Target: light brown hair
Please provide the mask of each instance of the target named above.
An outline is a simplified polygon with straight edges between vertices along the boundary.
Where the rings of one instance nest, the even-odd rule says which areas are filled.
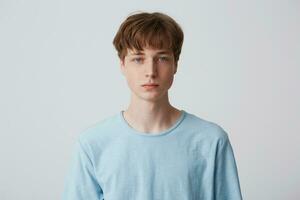
[[[113,40],[113,44],[118,52],[118,56],[122,61],[127,54],[127,49],[134,50],[142,51],[144,47],[151,47],[157,49],[164,49],[171,50],[173,54],[176,65],[180,55],[184,37],[183,31],[178,23],[168,15],[158,12],[149,13],[147,12],[140,12],[140,13],[129,15],[121,25]]]

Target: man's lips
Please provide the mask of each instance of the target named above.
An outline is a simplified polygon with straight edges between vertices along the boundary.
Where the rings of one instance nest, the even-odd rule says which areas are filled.
[[[158,84],[143,84],[145,85],[141,85],[144,86],[158,86]]]

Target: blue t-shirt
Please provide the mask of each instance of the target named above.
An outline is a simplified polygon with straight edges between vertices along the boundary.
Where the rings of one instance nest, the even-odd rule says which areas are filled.
[[[242,200],[237,167],[232,147],[227,133],[217,124],[200,118],[182,109],[181,116],[170,128],[159,133],[148,133],[137,131],[128,124],[123,115],[123,110],[87,128],[78,136],[69,170],[65,178],[64,190],[62,196],[62,200],[180,200]]]

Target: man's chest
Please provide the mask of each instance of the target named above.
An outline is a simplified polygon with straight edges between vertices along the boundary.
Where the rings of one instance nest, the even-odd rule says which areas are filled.
[[[189,143],[189,145],[173,141],[164,144],[160,143],[148,143],[144,144],[131,142],[118,142],[108,148],[99,155],[97,162],[96,174],[102,185],[101,186],[104,192],[108,195],[112,195],[116,189],[128,192],[128,193],[142,196],[153,191],[172,192],[184,194],[184,191],[200,189],[202,181],[209,178],[213,175],[210,167],[213,163],[206,146],[202,148],[200,143]]]

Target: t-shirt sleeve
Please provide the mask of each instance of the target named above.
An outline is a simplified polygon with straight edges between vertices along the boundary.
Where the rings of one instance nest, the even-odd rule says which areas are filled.
[[[65,178],[64,187],[62,195],[62,200],[103,200],[103,194],[102,189],[96,177],[94,168],[93,163],[88,154],[87,148],[84,148],[84,143],[78,138],[75,145],[74,145],[71,164],[70,163],[69,170]]]
[[[240,186],[237,167],[232,147],[229,139],[227,133],[219,140],[216,157],[215,164],[215,200],[242,200],[242,196]]]

